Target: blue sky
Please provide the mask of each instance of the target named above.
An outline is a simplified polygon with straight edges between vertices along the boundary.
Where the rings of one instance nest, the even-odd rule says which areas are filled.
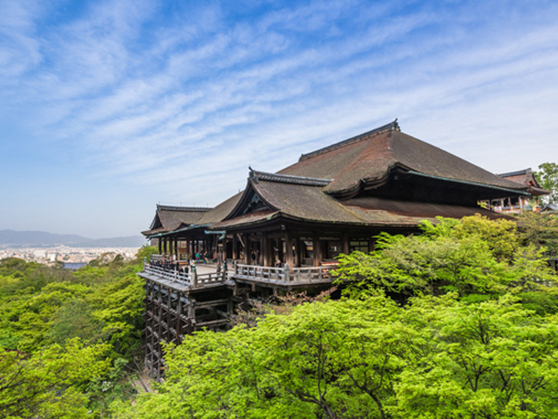
[[[497,173],[537,166],[546,161],[558,161],[558,1],[478,1],[157,1],[143,0],[83,1],[0,0],[0,229],[31,230],[79,234],[94,238],[132,235],[148,228],[157,204],[213,206],[245,187],[249,166],[261,171],[276,171],[296,161],[299,155],[366,131],[398,118],[403,131]]]

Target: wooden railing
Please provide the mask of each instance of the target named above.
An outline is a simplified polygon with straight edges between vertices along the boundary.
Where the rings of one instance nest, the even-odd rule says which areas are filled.
[[[228,278],[225,272],[215,272],[200,274],[198,274],[194,271],[192,275],[192,287],[194,288],[199,287],[203,287],[214,284],[221,284],[225,282]]]
[[[177,270],[170,270],[148,264],[144,264],[144,272],[172,282],[175,282],[191,288],[201,288],[225,283],[230,276],[239,279],[247,281],[281,285],[301,285],[334,282],[331,273],[336,267],[336,265],[331,265],[316,267],[298,267],[292,268],[286,267],[268,267],[256,265],[233,264],[233,269],[229,269],[229,272],[218,271],[200,274],[193,268],[188,274]]]
[[[158,277],[167,280],[181,284],[193,288],[203,287],[214,284],[224,283],[227,279],[227,275],[223,272],[214,272],[199,274],[193,268],[191,272],[186,273],[176,270],[169,270],[156,266],[145,263],[144,266],[144,272]]]
[[[147,264],[144,264],[144,272],[157,276],[170,281],[183,283],[185,285],[191,285],[191,275],[175,270],[168,270],[161,267]]]
[[[250,280],[257,282],[263,282],[287,285],[310,284],[315,283],[334,282],[330,272],[335,269],[336,265],[323,266],[317,267],[298,267],[294,268],[284,267],[277,268],[273,267],[266,267],[255,265],[250,265],[236,264],[234,267],[234,277],[239,279]]]

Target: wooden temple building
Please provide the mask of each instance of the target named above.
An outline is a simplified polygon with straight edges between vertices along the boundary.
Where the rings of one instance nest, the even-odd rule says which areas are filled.
[[[417,231],[421,220],[434,220],[438,216],[460,218],[478,213],[493,219],[506,216],[479,206],[479,202],[532,196],[538,185],[527,185],[493,174],[458,157],[400,131],[399,123],[395,122],[301,156],[297,162],[274,174],[250,168],[245,189],[213,208],[168,207],[159,205],[151,228],[143,234],[150,239],[158,239],[160,255],[139,274],[146,280],[146,362],[157,377],[162,368],[161,341],[180,343],[185,335],[205,327],[216,329],[227,327],[229,318],[238,304],[246,304],[254,297],[263,297],[293,289],[318,290],[331,286],[337,255],[357,250],[367,252],[374,249],[374,236],[381,232],[409,234]],[[189,266],[196,254],[217,264]]]
[[[524,185],[529,195],[518,195],[514,194],[510,196],[501,198],[495,198],[485,201],[486,207],[494,211],[502,213],[520,213],[526,210],[531,211],[539,211],[542,209],[539,205],[539,197],[543,195],[547,195],[552,192],[542,188],[534,176],[531,168],[522,170],[499,174],[497,175],[503,178]]]

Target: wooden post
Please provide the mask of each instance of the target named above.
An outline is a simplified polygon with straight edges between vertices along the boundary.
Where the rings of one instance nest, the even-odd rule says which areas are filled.
[[[247,234],[243,234],[242,237],[243,237],[244,247],[244,264],[248,265],[249,263],[250,258],[249,249],[250,248],[248,240],[249,240],[248,236]]]
[[[192,298],[190,301],[190,304],[188,308],[188,317],[190,321],[191,327],[191,331],[193,331],[195,323],[195,306],[196,300]]]
[[[292,245],[292,239],[291,239],[289,234],[285,232],[285,242],[286,260],[286,264],[290,267],[294,266],[294,261]]]
[[[347,255],[350,253],[349,238],[347,234],[345,233],[343,233],[342,238],[342,253],[343,253]]]
[[[295,266],[297,267],[301,267],[302,265],[302,250],[301,241],[300,237],[296,237],[295,242]]]
[[[323,258],[322,240],[320,240],[319,236],[314,236],[313,240],[314,262],[314,266],[321,266],[321,265]]]
[[[214,247],[213,256],[213,260],[217,260],[218,263],[222,262],[221,261],[219,258],[219,236],[217,235],[215,235],[213,241]],[[226,253],[226,248],[224,245],[224,250]],[[226,240],[224,240],[225,245],[226,244]]]
[[[180,336],[182,327],[181,322],[182,307],[181,294],[177,292],[178,299],[176,313],[177,313],[176,318],[176,334],[177,344],[180,344],[181,342]]]
[[[233,233],[232,238],[232,257],[235,262],[238,258],[238,242],[236,233]]]
[[[196,265],[192,265],[191,269],[192,287],[195,288],[196,288],[197,284],[197,272]]]
[[[172,324],[172,315],[171,311],[172,303],[172,299],[171,295],[172,293],[170,288],[167,289],[168,294],[167,295],[166,320],[167,328],[166,333],[167,341],[170,342],[172,341],[172,334],[171,330]]]
[[[262,248],[263,254],[262,256],[263,260],[263,266],[268,266],[266,267],[274,266],[273,264],[273,260],[272,245],[269,238],[266,235],[263,240],[263,250]]]

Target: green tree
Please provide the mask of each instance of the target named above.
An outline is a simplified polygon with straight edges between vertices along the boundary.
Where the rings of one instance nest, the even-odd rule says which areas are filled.
[[[510,296],[476,305],[465,305],[449,297],[440,299],[428,298],[416,299],[406,312],[408,322],[423,333],[423,337],[429,344],[428,353],[402,373],[396,386],[397,404],[392,411],[396,417],[415,418],[465,418],[470,419],[553,418],[558,416],[558,400],[555,396],[558,390],[558,325],[556,316],[548,317],[539,317],[524,309]]]
[[[454,293],[439,297],[413,297],[405,307],[397,306],[391,299],[377,293],[357,300],[347,299],[299,305],[284,315],[269,314],[253,328],[237,327],[223,333],[204,331],[191,336],[179,346],[167,346],[165,358],[168,367],[166,378],[155,393],[141,395],[133,406],[118,401],[112,407],[116,418],[233,418],[360,418],[383,419],[429,418],[470,419],[555,418],[558,414],[558,322],[557,316],[538,316],[518,303],[518,299],[510,295],[477,304],[461,302]]]
[[[539,249],[543,247],[552,254],[558,254],[558,216],[547,213],[538,213],[530,211],[525,211],[519,215],[517,219],[518,227],[518,235],[521,241],[525,245],[532,244]]]
[[[546,204],[554,204],[558,203],[558,164],[554,163],[547,162],[539,165],[539,171],[534,172],[535,177],[543,189],[552,191],[552,195],[541,197],[541,201]]]
[[[142,280],[136,274],[142,267],[138,260],[128,262],[118,259],[96,266],[89,266],[74,272],[15,259],[0,260],[0,354],[3,364],[0,378],[11,382],[6,386],[0,385],[0,398],[10,399],[16,395],[10,392],[16,382],[22,398],[18,403],[29,406],[34,413],[17,413],[14,406],[0,406],[13,417],[82,417],[90,410],[92,416],[106,414],[109,401],[130,396],[130,385],[125,385],[128,376],[141,372],[141,337],[144,290]],[[99,351],[98,361],[106,366],[103,373],[87,375],[88,357],[91,351]],[[66,380],[66,373],[83,376],[78,380]],[[56,353],[66,364],[58,364],[52,360]],[[30,392],[35,390],[45,393],[44,399]],[[75,338],[79,338],[80,349],[75,349]],[[81,362],[86,370],[80,370]],[[103,348],[101,355],[98,348]]]
[[[544,293],[552,292],[541,286],[541,280],[556,281],[556,275],[551,272],[541,249],[530,246],[522,246],[514,223],[506,220],[492,221],[478,215],[458,220],[440,218],[436,224],[426,222],[422,223],[423,234],[418,236],[393,236],[383,233],[377,237],[377,250],[370,254],[355,252],[349,255],[342,255],[336,274],[340,280],[349,282],[348,292],[354,295],[367,292],[370,287],[384,289],[389,292],[408,297],[415,295],[439,295],[456,290],[459,296],[470,301],[493,298],[510,291],[518,293],[528,290]]]
[[[106,373],[110,363],[108,359],[102,359],[108,348],[107,344],[84,347],[78,339],[71,340],[65,347],[53,345],[30,356],[26,356],[16,351],[7,351],[0,348],[0,418],[73,418],[86,416],[88,399],[85,393],[89,381]]]

